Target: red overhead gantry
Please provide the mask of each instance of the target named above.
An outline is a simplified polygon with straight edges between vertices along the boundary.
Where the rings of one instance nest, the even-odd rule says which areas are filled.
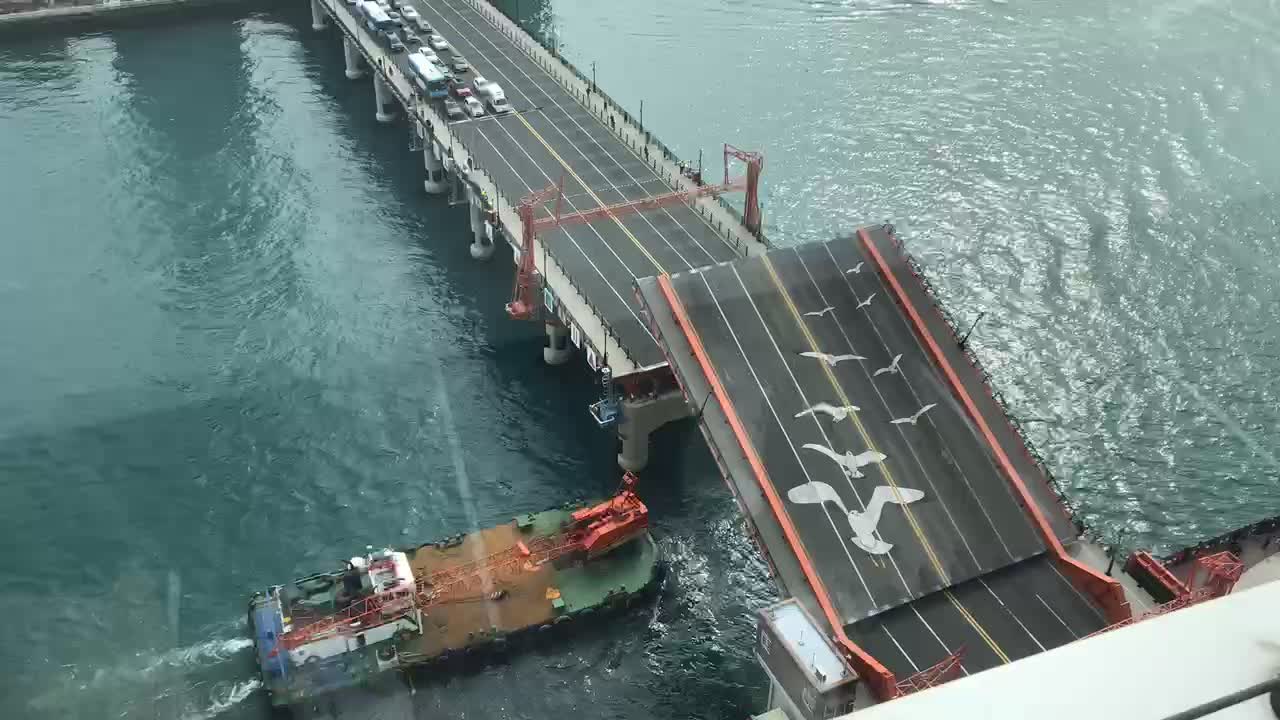
[[[682,190],[563,215],[563,181],[523,197],[517,209],[522,226],[521,254],[513,290],[513,299],[506,307],[509,317],[519,320],[537,320],[539,306],[537,272],[532,242],[538,233],[552,228],[583,224],[610,217],[616,220],[631,214],[692,202],[701,197],[745,191],[744,222],[752,232],[758,232],[760,220],[758,201],[758,185],[764,159],[760,153],[743,151],[725,144],[725,183],[718,185],[700,185],[688,190]],[[728,167],[730,158],[740,159],[748,165],[745,179],[728,180]],[[538,207],[554,198],[556,202],[552,214],[547,217],[534,218]]]

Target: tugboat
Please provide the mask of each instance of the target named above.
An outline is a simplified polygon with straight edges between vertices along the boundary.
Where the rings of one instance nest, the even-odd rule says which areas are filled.
[[[487,648],[501,655],[516,638],[610,608],[626,607],[652,587],[659,575],[659,552],[648,530],[648,510],[634,492],[635,476],[628,472],[615,496],[594,506],[556,509],[519,516],[505,524],[411,548],[371,550],[347,560],[340,569],[306,577],[252,594],[247,612],[262,682],[275,706],[291,704],[331,691],[360,684],[381,672],[478,655]]]

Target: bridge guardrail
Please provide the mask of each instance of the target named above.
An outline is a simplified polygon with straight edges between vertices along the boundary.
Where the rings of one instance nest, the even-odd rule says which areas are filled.
[[[504,12],[485,0],[463,0],[489,21],[507,38],[536,62],[590,111],[626,145],[643,158],[664,181],[677,190],[692,190],[697,186],[680,172],[678,157],[648,131],[618,103],[588,80],[585,75],[556,51],[549,49]],[[705,196],[696,200],[691,206],[741,256],[761,255],[771,246],[762,231],[753,233],[744,226],[742,213],[718,196]],[[600,103],[592,102],[592,95],[600,97]]]
[[[347,37],[355,43],[369,68],[382,74],[389,89],[418,125],[432,135],[428,139],[447,151],[447,155],[459,170],[465,166],[465,171],[489,198],[493,198],[501,221],[508,233],[507,241],[518,253],[524,251],[519,246],[523,225],[516,211],[516,206],[503,196],[492,176],[472,158],[466,148],[449,132],[447,120],[428,102],[423,100],[392,62],[384,62],[385,54],[377,43],[369,38],[359,23],[343,8],[334,7],[337,0],[321,0],[322,4]],[[620,338],[565,267],[556,260],[541,238],[534,238],[534,248],[541,251],[542,267],[538,268],[543,283],[556,276],[561,277],[577,296],[572,302],[583,306],[590,314],[603,339],[603,350],[591,341],[591,333],[581,318],[568,309],[564,312],[582,328],[582,342],[607,364],[611,352],[615,358],[620,355],[633,370],[639,366],[622,344]],[[624,366],[615,368],[615,376],[621,376],[631,371]]]

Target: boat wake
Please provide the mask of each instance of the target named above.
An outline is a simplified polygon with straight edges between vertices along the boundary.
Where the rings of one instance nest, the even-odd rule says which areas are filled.
[[[92,716],[113,717],[141,714],[195,720],[208,720],[240,704],[262,686],[260,680],[251,676],[253,666],[250,659],[252,640],[244,637],[220,637],[150,655],[142,653],[118,663],[95,666],[85,662],[64,665],[61,672],[45,685],[44,691],[29,701],[28,706],[35,716],[63,717],[92,710]]]
[[[196,667],[224,661],[253,646],[252,639],[245,637],[226,639],[213,639],[185,648],[177,648],[163,653],[140,671],[146,674],[166,668]]]
[[[235,707],[247,699],[262,686],[261,682],[257,677],[249,680],[231,684],[227,688],[222,688],[225,692],[211,693],[209,705],[203,709],[184,712],[181,716],[181,720],[209,720]]]

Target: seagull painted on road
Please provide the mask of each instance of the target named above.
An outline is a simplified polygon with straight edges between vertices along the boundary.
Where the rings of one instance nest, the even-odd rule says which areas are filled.
[[[894,374],[899,373],[899,362],[902,357],[902,354],[896,354],[892,360],[889,366],[875,370],[872,377],[887,373]]]
[[[844,513],[854,534],[851,540],[860,548],[870,554],[883,555],[890,551],[894,545],[875,536],[885,504],[905,505],[923,499],[925,493],[915,489],[878,486],[874,490],[870,501],[863,512],[849,511],[835,489],[828,484],[820,481],[811,481],[792,488],[787,492],[788,499],[795,504],[814,504],[833,503]]]
[[[865,357],[853,354],[832,355],[827,353],[807,351],[799,353],[800,356],[818,359],[828,364],[829,366],[834,367],[839,363],[848,360],[866,360]]]
[[[814,450],[827,456],[838,464],[848,479],[860,478],[866,476],[860,471],[861,467],[882,462],[887,456],[875,450],[868,450],[856,455],[850,451],[840,454],[823,445],[809,443],[802,445],[804,449]]]
[[[844,274],[855,274],[860,272],[865,262],[860,262],[852,268],[846,270]]]
[[[812,311],[803,313],[805,316],[822,317],[829,313],[834,311],[836,307],[828,306],[819,311]]]
[[[831,417],[834,422],[840,422],[847,418],[851,413],[860,411],[859,407],[854,405],[836,406],[824,402],[820,402],[812,406],[795,414],[795,418],[799,418],[808,415],[825,414]]]
[[[862,308],[869,307],[873,299],[877,293],[873,293],[864,300],[858,303],[857,308]]]
[[[907,424],[916,425],[918,420],[926,413],[937,405],[934,402],[923,406],[914,414],[908,417],[892,419],[891,424]]]

